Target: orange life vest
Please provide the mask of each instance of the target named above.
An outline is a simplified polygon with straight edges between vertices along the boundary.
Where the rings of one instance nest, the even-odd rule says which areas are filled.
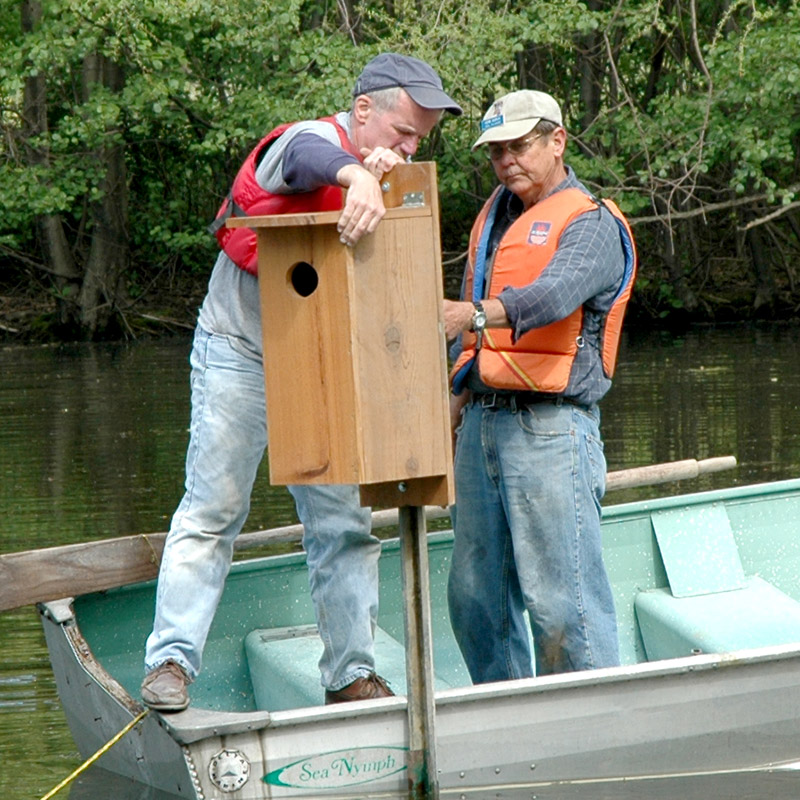
[[[343,207],[342,189],[338,186],[323,186],[313,191],[287,194],[272,194],[263,189],[256,181],[256,172],[262,154],[270,144],[295,123],[287,123],[276,128],[265,136],[248,155],[233,181],[232,188],[220,207],[209,231],[215,235],[221,248],[236,265],[253,275],[257,275],[257,236],[252,228],[227,228],[224,222],[231,216],[250,216],[338,210]],[[356,152],[345,131],[332,116],[319,120],[333,124],[337,131],[342,148],[362,161],[362,157]]]
[[[495,298],[506,287],[521,287],[536,281],[556,252],[562,232],[579,215],[597,210],[601,201],[612,214],[618,225],[625,261],[624,275],[619,289],[604,319],[600,333],[603,370],[609,379],[614,372],[625,309],[631,292],[636,270],[636,251],[630,227],[617,206],[610,200],[599,201],[576,188],[569,188],[551,195],[524,212],[506,231],[497,247],[486,297]],[[459,394],[476,356],[480,378],[490,387],[506,390],[563,393],[567,387],[575,357],[582,343],[583,309],[581,305],[564,318],[542,327],[530,330],[512,343],[512,331],[507,328],[485,329],[481,350],[476,354],[476,334],[465,331],[462,336],[462,351],[451,372],[452,389]],[[483,207],[473,227],[470,238],[465,298],[481,299],[474,294],[475,264],[482,264],[478,248],[485,248],[503,187],[499,187]]]

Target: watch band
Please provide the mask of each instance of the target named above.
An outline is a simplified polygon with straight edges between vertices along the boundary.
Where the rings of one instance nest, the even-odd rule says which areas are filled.
[[[471,325],[471,330],[476,334],[476,342],[475,344],[476,350],[481,350],[484,333],[487,323],[487,316],[485,310],[481,301],[474,301],[475,311],[472,318]]]
[[[475,312],[473,315],[470,325],[470,331],[475,332],[475,319],[478,314],[482,314],[485,320],[486,313],[481,300],[477,301],[473,301]]]

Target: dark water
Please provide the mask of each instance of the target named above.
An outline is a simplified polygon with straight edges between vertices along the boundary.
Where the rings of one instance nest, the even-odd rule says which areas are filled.
[[[188,339],[106,346],[7,347],[0,349],[0,551],[7,552],[136,533],[166,530],[171,513],[180,498],[188,419]],[[748,484],[800,476],[800,326],[701,328],[677,337],[653,331],[627,334],[614,387],[603,405],[603,427],[610,470],[689,458],[736,455],[739,467],[695,480],[608,494],[606,504],[681,492]],[[0,799],[13,800],[40,798],[81,763],[57,700],[36,611],[28,608],[0,614]],[[800,798],[800,782],[791,771],[750,775],[678,779],[658,785],[529,787],[520,793],[500,793],[496,797],[604,798]],[[248,529],[262,529],[297,521],[286,490],[270,486],[264,470],[255,491]],[[132,800],[157,799],[156,795],[92,770],[56,797]]]

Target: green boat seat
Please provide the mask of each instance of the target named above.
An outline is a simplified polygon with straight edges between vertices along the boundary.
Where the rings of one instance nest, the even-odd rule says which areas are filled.
[[[318,663],[322,653],[322,644],[315,625],[253,630],[245,638],[244,646],[257,709],[276,711],[324,704],[324,691],[321,685]],[[375,656],[379,674],[386,679],[396,694],[406,694],[405,651],[403,645],[379,626],[375,633]],[[435,688],[439,690],[452,687],[445,681],[435,676]]]
[[[635,613],[648,661],[680,657],[700,652],[714,653],[800,642],[800,604],[773,585],[757,576],[745,576],[732,528],[724,504],[711,503],[702,505],[662,510],[651,514],[651,520],[670,587],[639,591],[634,600]]]
[[[636,615],[648,661],[686,656],[695,653],[723,653],[737,650],[800,642],[800,604],[760,577],[749,577],[742,588],[687,597],[675,597],[668,588],[639,592],[634,601]]]

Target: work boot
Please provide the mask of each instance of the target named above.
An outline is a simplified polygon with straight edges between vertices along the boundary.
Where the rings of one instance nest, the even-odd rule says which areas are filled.
[[[325,695],[325,704],[330,704],[387,697],[394,696],[386,681],[375,673],[371,673],[367,676],[358,678],[350,684],[336,691],[326,690]]]
[[[174,712],[181,711],[188,707],[189,701],[187,687],[192,680],[183,668],[176,662],[171,659],[151,670],[146,676],[141,687],[141,695],[144,702],[151,709],[162,712]]]

